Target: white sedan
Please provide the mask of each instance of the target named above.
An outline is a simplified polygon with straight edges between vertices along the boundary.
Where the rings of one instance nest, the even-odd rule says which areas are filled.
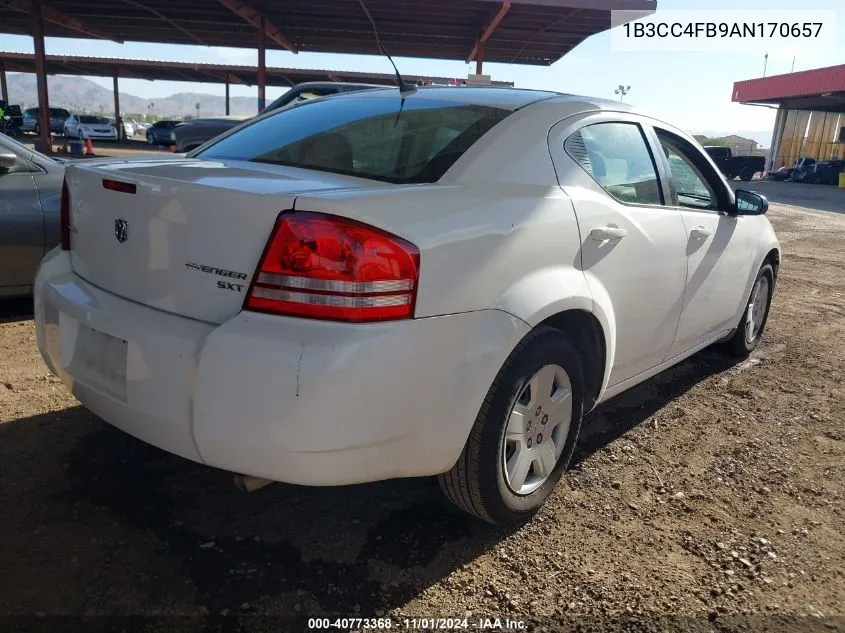
[[[117,131],[112,121],[105,117],[90,115],[72,115],[64,122],[64,133],[66,137],[77,139],[98,139],[117,140]]]
[[[389,88],[328,98],[261,116],[190,157],[142,158],[69,165],[62,214],[62,245],[43,260],[34,290],[38,345],[46,362],[85,406],[116,427],[174,454],[239,474],[252,487],[269,479],[319,487],[436,474],[448,498],[472,515],[500,524],[523,522],[542,505],[571,460],[585,412],[713,343],[740,357],[751,353],[762,337],[780,261],[780,247],[766,217],[767,200],[747,190],[733,193],[708,156],[688,134],[616,102],[527,90],[422,88],[410,96]]]

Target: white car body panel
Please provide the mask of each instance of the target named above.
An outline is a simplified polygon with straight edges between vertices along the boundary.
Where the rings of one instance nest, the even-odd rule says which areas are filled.
[[[163,157],[84,162],[69,167],[73,251],[53,251],[43,262],[34,288],[38,347],[51,368],[94,413],[137,437],[182,456],[227,470],[299,484],[332,485],[445,472],[457,460],[489,387],[511,351],[532,328],[563,311],[576,310],[593,315],[603,329],[606,362],[598,402],[627,389],[728,334],[739,321],[755,275],[766,255],[779,245],[766,218],[617,203],[562,148],[563,139],[589,120],[653,121],[615,103],[542,94],[542,100],[513,113],[465,153],[437,183],[400,185],[278,165]],[[218,282],[248,285],[279,213],[290,209],[344,215],[411,241],[420,251],[420,277],[414,319],[352,325],[242,311],[245,290],[221,290]],[[589,230],[609,224],[627,228],[627,235],[610,249],[589,238]],[[688,252],[689,227],[710,224],[720,239]],[[98,345],[101,359],[117,358],[118,369],[94,367],[86,360]],[[136,195],[103,189],[103,178],[133,183]],[[128,221],[128,240],[116,241],[114,220]],[[482,92],[478,102],[502,103],[504,94]],[[725,258],[713,255],[725,243]],[[412,98],[430,98],[425,89]]]
[[[447,470],[458,457],[481,402],[509,352],[531,328],[503,311],[491,310],[378,324],[340,324],[243,312],[219,327],[140,305],[97,288],[72,272],[69,253],[56,249],[44,260],[36,284],[35,306],[38,346],[49,367],[88,408],[127,433],[188,459],[247,474],[300,484],[333,485],[430,474]],[[92,329],[126,341],[126,393],[111,393],[83,366],[79,332]],[[455,364],[444,372],[441,358],[454,356]]]

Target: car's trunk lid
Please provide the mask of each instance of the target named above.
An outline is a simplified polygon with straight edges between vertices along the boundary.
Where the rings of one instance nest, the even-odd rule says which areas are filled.
[[[142,160],[94,162],[69,167],[67,176],[71,202],[71,258],[75,272],[94,285],[141,304],[216,324],[236,314],[241,308],[254,271],[279,213],[293,207],[298,193],[385,185],[326,173],[276,166],[241,164],[167,157]]]

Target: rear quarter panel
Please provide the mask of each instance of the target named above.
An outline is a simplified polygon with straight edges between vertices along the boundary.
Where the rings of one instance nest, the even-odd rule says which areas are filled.
[[[565,111],[539,103],[512,114],[477,143],[435,184],[384,187],[377,190],[330,192],[298,196],[295,209],[342,215],[382,228],[415,244],[421,252],[421,268],[415,315],[423,317],[488,309],[502,309],[530,324],[536,324],[552,307],[577,296],[577,304],[587,307],[592,303],[579,268],[580,235],[572,204],[558,184],[546,142],[551,125],[565,115]]]

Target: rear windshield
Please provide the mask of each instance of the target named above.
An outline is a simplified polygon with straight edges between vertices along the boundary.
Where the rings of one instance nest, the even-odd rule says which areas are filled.
[[[435,182],[484,134],[509,114],[511,110],[480,105],[424,99],[408,99],[403,102],[397,95],[396,99],[359,97],[322,99],[284,110],[258,120],[197,153],[198,158],[240,160],[300,167],[396,183]]]
[[[49,110],[51,118],[52,117],[56,118],[60,117],[67,118],[71,115],[67,110],[63,109],[55,108],[50,108]]]

